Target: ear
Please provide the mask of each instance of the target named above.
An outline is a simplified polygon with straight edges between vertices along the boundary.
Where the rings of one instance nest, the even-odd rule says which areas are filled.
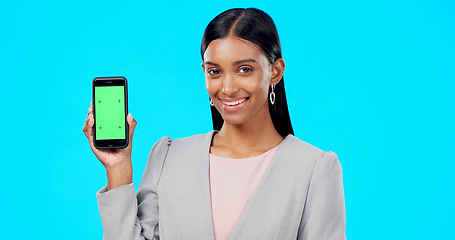
[[[205,72],[205,65],[203,61],[201,64],[204,74]]]
[[[283,59],[282,58],[278,58],[272,66],[272,71],[271,82],[278,84],[278,83],[282,78],[284,73],[285,67],[285,63]]]

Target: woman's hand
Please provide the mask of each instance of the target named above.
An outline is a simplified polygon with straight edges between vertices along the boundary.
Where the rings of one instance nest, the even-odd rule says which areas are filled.
[[[136,120],[134,120],[131,114],[128,114],[127,119],[129,126],[129,143],[127,147],[122,149],[99,149],[95,148],[93,138],[93,130],[94,120],[92,106],[89,106],[88,114],[83,127],[83,131],[88,139],[91,149],[99,160],[104,166],[106,170],[108,181],[108,188],[109,190],[132,182],[132,169],[131,158],[132,142],[134,130],[137,124]]]

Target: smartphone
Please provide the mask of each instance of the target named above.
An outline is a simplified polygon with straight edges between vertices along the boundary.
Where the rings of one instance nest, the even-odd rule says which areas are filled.
[[[128,146],[129,142],[129,129],[126,117],[128,113],[127,81],[125,77],[97,77],[93,79],[92,85],[93,89],[92,93],[93,99],[92,101],[94,120],[93,132],[94,136],[94,147],[101,149],[124,148]]]

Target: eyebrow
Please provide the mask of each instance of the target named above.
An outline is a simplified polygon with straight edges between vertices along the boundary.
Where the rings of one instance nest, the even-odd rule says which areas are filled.
[[[243,59],[245,60],[240,60],[235,62],[232,64],[233,66],[248,62],[252,62],[257,63],[257,61],[253,59]],[[207,61],[203,63],[205,64],[203,65],[213,65],[218,67],[221,65],[208,61]]]

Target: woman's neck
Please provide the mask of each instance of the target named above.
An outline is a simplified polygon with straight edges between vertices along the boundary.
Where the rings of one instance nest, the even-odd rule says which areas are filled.
[[[245,123],[236,125],[225,122],[219,133],[215,135],[212,142],[211,153],[222,157],[239,158],[251,157],[259,155],[278,145],[283,139],[283,138],[275,129],[269,113],[264,116],[256,116]]]

